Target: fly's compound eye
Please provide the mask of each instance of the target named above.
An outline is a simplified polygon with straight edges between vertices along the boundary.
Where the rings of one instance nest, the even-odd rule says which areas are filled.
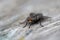
[[[32,18],[29,18],[28,22],[32,22]]]

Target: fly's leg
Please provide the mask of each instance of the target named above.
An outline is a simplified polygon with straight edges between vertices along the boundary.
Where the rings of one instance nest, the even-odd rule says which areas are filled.
[[[31,23],[29,26],[30,29],[31,25]]]
[[[25,28],[27,26],[27,22],[24,27],[22,28]]]
[[[44,27],[41,23],[40,21],[40,26],[43,27]]]

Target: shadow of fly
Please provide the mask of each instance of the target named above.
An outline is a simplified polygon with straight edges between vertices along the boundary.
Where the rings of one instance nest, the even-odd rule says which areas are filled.
[[[50,18],[52,17],[45,16],[41,13],[36,13],[38,14],[32,13],[31,12],[24,22],[23,22],[19,24],[24,24],[25,22],[25,26],[23,28],[27,26],[28,24],[30,29],[31,25],[38,24],[39,23],[41,27],[45,27],[42,25],[42,22],[49,18]]]

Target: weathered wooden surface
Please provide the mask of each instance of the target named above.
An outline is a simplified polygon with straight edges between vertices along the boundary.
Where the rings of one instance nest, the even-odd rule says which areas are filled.
[[[60,0],[0,0],[0,40],[60,40]],[[29,14],[31,12],[40,13],[40,12],[44,14],[45,15],[53,17],[52,18],[52,20],[45,22],[47,23],[42,23],[46,26],[42,28],[38,25],[32,26],[29,30],[28,27],[24,28],[23,27],[22,29],[23,25],[21,25],[18,23],[24,21]]]

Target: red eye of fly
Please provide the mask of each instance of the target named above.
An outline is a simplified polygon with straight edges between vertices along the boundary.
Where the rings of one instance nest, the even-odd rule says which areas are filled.
[[[28,21],[31,22],[32,22],[32,18],[29,18]]]

